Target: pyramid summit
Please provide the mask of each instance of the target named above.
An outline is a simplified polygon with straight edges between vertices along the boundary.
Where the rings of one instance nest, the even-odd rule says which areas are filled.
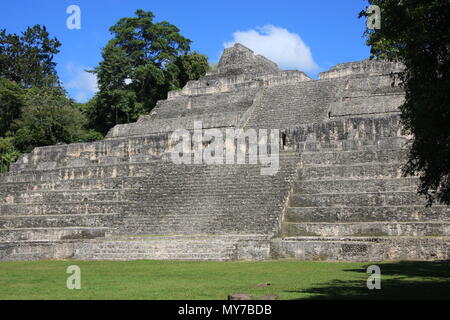
[[[340,64],[320,74],[316,81],[298,70],[280,70],[274,63],[239,44],[224,50],[217,69],[194,81],[189,81],[183,89],[169,92],[167,99],[159,101],[150,114],[142,116],[136,123],[116,125],[102,141],[40,147],[20,157],[7,175],[0,177],[0,260],[75,259],[98,260],[163,259],[196,260],[262,260],[282,258],[338,261],[423,260],[450,259],[450,210],[448,206],[425,207],[427,201],[416,193],[418,177],[402,177],[401,166],[406,161],[408,137],[401,126],[398,108],[404,100],[404,90],[389,76],[402,70],[402,66],[394,63],[369,60]],[[279,169],[275,175],[261,175],[261,163],[248,161],[244,164],[177,164],[170,160],[175,147],[170,135],[180,128],[191,134],[200,120],[203,128],[224,132],[230,128],[246,132],[279,129]],[[235,141],[224,147],[224,151],[238,147]]]
[[[280,71],[275,63],[260,55],[255,55],[253,51],[239,43],[237,43],[232,47],[225,49],[220,59],[218,66],[218,73],[231,74],[254,73],[258,74],[271,73],[275,73]]]

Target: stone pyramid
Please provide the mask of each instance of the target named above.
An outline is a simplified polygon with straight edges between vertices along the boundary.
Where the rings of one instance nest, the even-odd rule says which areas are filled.
[[[367,60],[337,65],[314,80],[302,72],[281,70],[272,62],[241,45],[225,49],[217,69],[196,81],[190,81],[182,90],[169,92],[167,99],[158,102],[154,110],[133,123],[114,126],[103,141],[41,147],[20,157],[0,180],[0,260],[65,259],[103,259],[120,260],[135,259],[252,260],[280,258],[363,261],[402,259],[448,259],[450,254],[450,210],[448,206],[425,207],[425,200],[416,194],[417,177],[401,177],[401,166],[405,160],[409,138],[400,125],[398,107],[404,99],[404,92],[389,76],[401,70],[401,64]],[[273,175],[261,175],[261,163],[229,164],[174,164],[170,156],[174,148],[170,138],[174,130],[183,129],[191,132],[200,120],[204,129],[280,130],[279,170]]]

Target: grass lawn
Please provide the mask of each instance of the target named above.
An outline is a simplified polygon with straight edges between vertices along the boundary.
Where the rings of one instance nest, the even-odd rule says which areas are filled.
[[[352,298],[375,299],[403,299],[407,298],[450,299],[450,262],[399,262],[377,263],[381,269],[381,290],[368,290],[366,286],[367,274],[366,269],[371,263],[342,263],[282,260],[280,261],[246,262],[198,262],[176,261],[44,261],[20,262],[0,262],[0,299],[226,299],[227,295],[233,293],[248,293],[258,297],[268,294],[276,294],[281,299],[345,299]],[[78,265],[81,269],[81,290],[66,289],[66,268],[71,265]],[[271,282],[271,286],[257,287],[259,283]]]

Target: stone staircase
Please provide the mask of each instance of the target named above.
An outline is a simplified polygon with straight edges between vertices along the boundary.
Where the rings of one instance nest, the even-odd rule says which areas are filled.
[[[450,255],[450,207],[437,204],[427,209],[425,199],[416,193],[418,177],[402,177],[401,168],[407,156],[406,137],[399,135],[381,135],[371,139],[366,138],[348,140],[341,139],[300,143],[301,159],[297,177],[292,189],[282,225],[282,237],[272,241],[272,257],[293,257],[301,259],[376,261],[381,260],[410,259],[448,259]],[[374,129],[383,119],[373,121]]]
[[[0,205],[0,260],[63,259],[67,258],[90,259],[184,259],[227,260],[250,257],[257,259],[266,258],[268,254],[267,234],[276,233],[284,204],[299,156],[297,152],[280,152],[280,172],[274,176],[261,176],[261,165],[244,164],[240,165],[176,165],[164,158],[158,160],[129,158],[128,161],[112,162],[95,161],[89,165],[71,166],[62,155],[55,166],[38,169],[39,164],[22,168],[1,179],[0,191],[3,201]],[[255,248],[244,253],[241,249],[244,240],[260,241],[262,234],[265,241],[262,257]],[[141,147],[146,150],[146,145],[142,143]],[[47,161],[51,153],[43,159]],[[115,149],[108,148],[111,154]]]

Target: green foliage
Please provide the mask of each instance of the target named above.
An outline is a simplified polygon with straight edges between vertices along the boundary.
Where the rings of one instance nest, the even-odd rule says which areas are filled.
[[[71,99],[67,98],[66,93],[62,88],[57,77],[53,57],[58,51],[60,44],[56,38],[50,39],[45,27],[36,25],[23,32],[21,36],[14,34],[7,34],[5,30],[0,30],[0,168],[2,172],[7,171],[10,162],[15,161],[21,152],[30,152],[34,147],[64,143],[94,141],[103,138],[102,134],[92,129],[87,129],[88,122],[83,112],[87,108],[82,104],[75,104]]]
[[[9,138],[0,138],[0,173],[2,173],[7,172],[10,164],[16,161],[20,154],[20,152],[14,148],[13,139],[12,137],[7,137]]]
[[[181,35],[178,28],[166,21],[153,22],[154,15],[151,11],[136,10],[136,17],[121,18],[110,30],[114,36],[102,50],[103,61],[92,72],[97,74],[99,86],[99,93],[88,105],[87,111],[93,124],[94,128],[104,133],[115,124],[135,121],[139,115],[150,111],[155,105],[158,100],[165,99],[168,91],[180,88],[185,85],[187,81],[197,79],[207,71],[208,67],[207,58],[203,55],[190,51],[190,40]]]
[[[14,124],[16,130],[15,135],[14,142],[17,148],[23,152],[29,152],[34,148],[39,146],[52,145],[59,143],[65,143],[80,142],[94,139],[100,135],[93,132],[86,131],[85,126],[87,121],[85,117],[72,101],[66,97],[65,92],[58,88],[32,88],[27,90],[25,97],[25,105],[21,117]]]
[[[171,66],[173,69],[171,70],[172,80],[171,78],[172,89],[182,88],[189,80],[198,79],[202,76],[209,70],[209,66],[208,61],[206,56],[193,51],[192,53],[178,57],[175,61]]]
[[[101,133],[93,129],[87,129],[84,133],[83,131],[79,138],[79,142],[91,142],[101,140],[105,137],[101,134]]]
[[[420,174],[420,180],[419,193],[427,197],[429,205],[436,201],[450,204],[450,49],[450,0],[370,0],[369,4],[378,5],[381,9],[381,30],[366,30],[367,43],[371,48],[371,57],[402,61],[407,69],[399,75],[406,92],[406,101],[401,107],[401,118],[405,128],[414,135],[414,140],[410,148],[409,159],[404,168],[404,174]],[[360,16],[368,16],[363,11]]]
[[[54,55],[58,53],[61,44],[56,38],[50,39],[45,26],[36,25],[24,31],[21,35],[11,34],[7,34],[5,29],[0,29],[0,78],[5,78],[15,82],[26,88],[34,86],[51,86],[58,85],[58,80],[55,69],[56,64],[53,61]]]
[[[121,123],[126,123],[136,121],[143,112],[142,103],[138,102],[134,91],[123,89],[115,89],[111,90],[106,90],[98,94],[86,104],[83,112],[87,117],[88,121],[88,127],[94,128],[100,132],[105,133],[116,124]]]
[[[0,78],[0,136],[5,136],[10,131],[12,122],[20,116],[21,112],[24,102],[24,90],[20,88],[20,86],[14,82],[9,80]]]

